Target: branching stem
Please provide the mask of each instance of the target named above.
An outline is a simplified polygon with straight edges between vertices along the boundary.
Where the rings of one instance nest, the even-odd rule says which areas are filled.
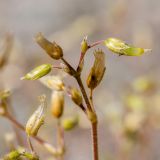
[[[62,153],[53,146],[39,137],[37,136],[31,138],[35,139],[39,144],[40,144],[45,147],[47,151],[48,151],[55,156],[60,156]],[[24,131],[25,131],[25,127],[21,124],[13,117],[12,116],[10,113],[6,113],[5,116],[8,120],[20,129]]]

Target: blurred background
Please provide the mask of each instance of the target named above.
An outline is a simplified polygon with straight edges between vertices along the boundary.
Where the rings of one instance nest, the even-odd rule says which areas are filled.
[[[102,82],[96,89],[94,96],[94,101],[99,119],[99,140],[100,160],[159,160],[160,154],[159,150],[160,144],[160,97],[159,68],[160,32],[159,28],[160,22],[160,1],[156,0],[93,0],[69,0],[65,1],[51,0],[0,0],[0,42],[1,58],[5,50],[6,45],[10,42],[11,46],[7,54],[7,63],[0,69],[0,84],[1,90],[6,89],[11,89],[11,96],[10,101],[15,117],[24,125],[28,118],[37,107],[39,103],[37,97],[42,94],[47,94],[48,107],[45,125],[41,129],[38,135],[51,143],[56,144],[55,136],[56,132],[55,120],[52,116],[49,109],[51,91],[38,81],[21,81],[19,78],[36,66],[46,63],[59,64],[59,62],[55,61],[48,57],[40,47],[35,42],[34,37],[38,32],[42,32],[49,40],[58,42],[64,51],[64,56],[75,68],[78,62],[80,50],[80,44],[84,36],[88,35],[88,42],[90,43],[110,37],[114,37],[122,39],[128,43],[137,46],[145,48],[152,48],[152,52],[139,57],[132,57],[118,56],[110,52],[103,46],[98,46],[94,48],[101,48],[106,54],[106,73]],[[79,125],[73,130],[65,133],[65,138],[67,149],[65,159],[87,160],[91,158],[90,126],[87,120],[71,100],[66,95],[65,106],[65,116],[80,115]],[[13,127],[5,118],[0,117],[0,157],[8,152],[8,141],[14,137]],[[82,78],[85,82],[94,59],[92,48],[87,54],[85,60],[86,63]],[[42,158],[48,159],[52,156],[34,141],[33,145]],[[73,79],[68,76],[64,78],[67,85],[77,86]],[[52,73],[57,75],[57,69]]]

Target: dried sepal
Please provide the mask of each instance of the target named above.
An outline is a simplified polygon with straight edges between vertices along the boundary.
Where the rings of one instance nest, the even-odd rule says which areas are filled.
[[[59,91],[63,91],[65,87],[64,83],[63,82],[61,77],[60,76],[48,75],[46,76],[41,78],[40,81],[40,82],[49,88],[53,90],[54,89]]]
[[[51,99],[51,111],[53,116],[57,118],[60,118],[62,116],[64,108],[64,93],[61,91],[53,91]]]
[[[47,40],[42,34],[43,33],[38,33],[35,38],[37,43],[45,50],[48,55],[54,59],[58,60],[59,59],[62,57],[63,57],[63,51],[61,47],[57,44],[54,42],[53,43]]]
[[[98,86],[102,79],[104,75],[106,67],[105,66],[105,56],[103,51],[102,50],[98,50],[94,52],[95,60],[92,68],[91,69],[87,79],[87,84],[88,88],[93,89]]]
[[[108,49],[115,53],[120,54],[118,55],[133,56],[140,56],[146,52],[149,51],[151,51],[151,49],[148,49],[138,48],[128,44],[121,40],[114,38],[107,38],[109,39],[105,40],[105,42],[104,42]]]
[[[40,127],[44,124],[44,110],[46,107],[46,96],[42,95],[41,97],[40,95],[39,102],[40,100],[40,105],[37,110],[33,113],[27,122],[26,127],[26,132],[28,136],[36,136],[38,132]]]
[[[48,74],[51,70],[52,69],[52,65],[50,64],[43,64],[35,68],[28,73],[23,77],[22,76],[21,80],[25,80],[23,79],[28,80],[35,80],[39,79],[44,76]]]

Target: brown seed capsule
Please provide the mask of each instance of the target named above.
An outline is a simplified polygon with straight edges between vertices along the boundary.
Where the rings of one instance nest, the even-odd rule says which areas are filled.
[[[101,81],[102,79],[106,68],[105,67],[105,56],[103,51],[99,50],[97,50],[96,52],[95,50],[94,57],[95,55],[95,60],[92,68],[91,69],[87,79],[87,84],[88,88],[93,89],[97,87]]]
[[[40,106],[38,108],[32,115],[27,122],[26,127],[26,133],[30,136],[36,136],[38,132],[40,127],[44,124],[44,115],[43,111],[44,113],[44,108],[46,108],[46,98],[43,94],[43,96],[40,96]]]
[[[62,57],[63,57],[63,51],[61,47],[57,44],[54,42],[53,43],[47,40],[42,34],[43,33],[38,33],[35,38],[37,43],[45,50],[48,55],[54,59],[58,60],[59,59]]]
[[[52,93],[51,102],[51,111],[54,117],[59,118],[62,116],[64,108],[64,93],[61,91],[55,91]]]

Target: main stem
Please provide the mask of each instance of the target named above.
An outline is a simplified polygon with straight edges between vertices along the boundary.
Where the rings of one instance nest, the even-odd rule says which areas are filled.
[[[92,146],[93,150],[93,158],[94,160],[98,160],[99,159],[98,156],[99,158],[98,153],[98,134],[97,129],[98,123],[97,118],[96,119],[96,120],[95,122],[91,122],[91,127],[92,125],[91,129],[92,141],[93,148]],[[89,110],[90,111],[94,113],[96,117],[98,116],[96,114],[95,112],[91,106],[91,105],[90,103],[86,92],[81,79],[80,77],[81,76],[77,77],[76,78],[77,81],[83,96],[86,103],[87,107]]]
[[[93,154],[94,160],[98,160],[98,156],[99,158],[98,153],[98,134],[97,129],[98,123],[96,122],[97,123],[92,123],[92,135],[93,149]]]
[[[90,121],[91,123],[92,128],[91,126],[92,141],[93,155],[93,160],[98,160],[98,136],[97,127],[98,123],[97,120],[97,116],[95,112],[92,107],[91,103],[90,102],[87,94],[82,81],[80,76],[76,70],[63,58],[61,58],[61,59],[73,73],[76,73],[73,76],[76,80],[78,84],[84,99],[87,107],[87,110],[92,113],[93,113],[96,119],[94,122]],[[97,43],[93,45],[94,46],[100,43],[100,42]]]

